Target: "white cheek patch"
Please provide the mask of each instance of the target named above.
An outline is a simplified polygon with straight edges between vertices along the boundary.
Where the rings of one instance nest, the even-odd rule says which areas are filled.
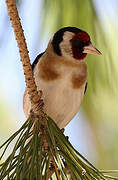
[[[71,46],[70,40],[71,40],[74,34],[71,32],[65,32],[63,36],[63,40],[60,44],[59,46],[60,46],[61,51],[62,55],[66,57],[69,56],[73,57]]]

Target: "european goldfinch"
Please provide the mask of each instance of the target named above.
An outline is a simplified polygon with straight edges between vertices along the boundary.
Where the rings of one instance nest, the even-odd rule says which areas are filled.
[[[101,54],[92,44],[90,40],[90,36],[86,32],[75,27],[64,27],[56,32],[50,40],[48,44],[47,48],[44,53],[39,54],[32,65],[33,72],[38,91],[40,90],[43,92],[42,97],[44,101],[44,110],[47,114],[49,116],[54,120],[60,129],[64,128],[72,119],[78,111],[80,107],[81,102],[87,86],[87,79],[88,75],[86,63],[83,61],[87,54],[87,53],[92,54]],[[23,100],[23,104],[24,112],[27,118],[28,118],[31,109],[31,105],[29,97],[27,88],[26,87]]]

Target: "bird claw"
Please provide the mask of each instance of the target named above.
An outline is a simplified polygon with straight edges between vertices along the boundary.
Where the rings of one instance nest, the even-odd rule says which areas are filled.
[[[38,93],[39,97],[41,98],[43,94],[42,90],[39,90]]]

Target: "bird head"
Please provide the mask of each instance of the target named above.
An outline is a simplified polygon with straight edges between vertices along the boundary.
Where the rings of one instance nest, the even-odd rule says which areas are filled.
[[[84,31],[74,27],[66,27],[57,31],[54,35],[52,40],[52,44],[54,52],[59,56],[64,56],[62,57],[70,58],[70,57],[76,60],[83,60],[86,56],[88,54],[101,54],[100,51],[95,48],[92,44],[90,38],[90,36]]]

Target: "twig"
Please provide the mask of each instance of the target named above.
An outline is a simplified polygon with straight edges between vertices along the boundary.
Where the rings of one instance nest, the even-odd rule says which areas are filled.
[[[8,13],[10,17],[10,19],[12,23],[12,28],[13,26],[14,31],[18,46],[21,59],[23,66],[25,77],[26,84],[28,91],[31,102],[32,108],[35,113],[37,113],[41,112],[42,108],[43,107],[39,104],[43,103],[40,100],[40,96],[38,94],[36,85],[34,79],[32,69],[30,62],[30,57],[29,59],[28,51],[24,35],[23,30],[21,25],[20,20],[16,6],[16,0],[6,0],[7,7],[8,9]]]

